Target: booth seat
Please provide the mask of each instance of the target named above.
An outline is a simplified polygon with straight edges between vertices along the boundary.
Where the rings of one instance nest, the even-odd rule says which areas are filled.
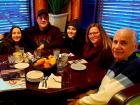
[[[111,99],[108,104],[109,105],[140,105],[140,83],[138,84],[136,84],[128,88],[122,90],[115,94]]]

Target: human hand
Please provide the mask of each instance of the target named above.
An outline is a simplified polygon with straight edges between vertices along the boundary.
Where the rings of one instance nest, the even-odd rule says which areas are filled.
[[[4,35],[0,34],[0,39],[1,41],[4,37]]]
[[[80,105],[80,99],[77,99],[74,105]]]
[[[44,44],[41,44],[37,49],[37,50],[41,50],[44,49]]]
[[[79,100],[81,99],[74,99],[73,101],[68,103],[68,105],[80,105]]]

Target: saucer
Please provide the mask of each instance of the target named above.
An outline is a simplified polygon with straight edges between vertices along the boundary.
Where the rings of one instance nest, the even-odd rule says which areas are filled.
[[[14,65],[15,68],[20,69],[24,69],[30,66],[29,65],[28,63],[27,63],[18,63]]]
[[[73,63],[72,65],[71,63],[71,67],[73,70],[82,71],[80,70],[85,70],[86,68],[86,66],[84,64],[80,63]]]
[[[41,82],[39,81],[43,80],[44,76],[44,73],[40,71],[36,70],[32,70],[34,71],[29,71],[26,75],[26,79],[30,82]]]

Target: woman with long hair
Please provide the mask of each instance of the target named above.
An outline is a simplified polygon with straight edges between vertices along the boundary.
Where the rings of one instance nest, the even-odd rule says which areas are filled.
[[[112,41],[111,40],[106,33],[103,27],[101,27],[103,26],[97,23],[94,23],[90,25],[89,26],[86,33],[86,43],[84,47],[83,53],[83,57],[88,61],[93,63],[91,64],[95,64],[101,66],[99,67],[108,68],[110,66],[113,60],[113,56],[111,50]]]

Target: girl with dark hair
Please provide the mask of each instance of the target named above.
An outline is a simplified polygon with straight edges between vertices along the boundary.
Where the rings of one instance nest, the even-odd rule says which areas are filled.
[[[23,47],[25,51],[32,50],[34,50],[36,48],[36,44],[30,40],[24,37],[24,36],[20,27],[18,26],[13,26],[10,30],[9,34],[5,37],[1,46],[0,51],[1,54],[9,53],[13,53],[17,48]]]
[[[82,29],[80,27],[80,21],[77,19],[73,19],[75,20],[71,20],[68,24],[66,28],[66,33],[64,41],[64,47],[69,50],[73,53],[77,55],[82,55],[82,50],[84,45],[85,39]]]

